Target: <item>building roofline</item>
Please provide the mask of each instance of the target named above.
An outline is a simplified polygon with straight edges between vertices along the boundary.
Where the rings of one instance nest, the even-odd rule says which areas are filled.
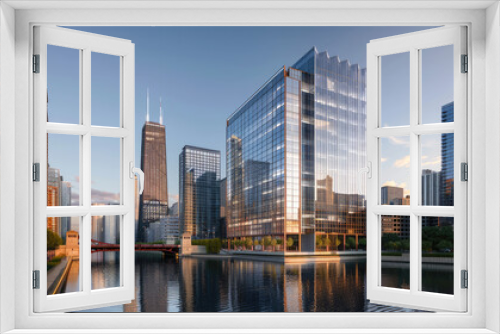
[[[198,150],[204,151],[211,152],[219,153],[220,155],[220,150],[216,150],[205,148],[200,147],[191,145],[185,145],[182,150],[184,151],[184,150],[188,148]]]
[[[228,121],[235,116],[241,109],[243,107],[254,97],[270,82],[282,71],[286,71],[286,67],[283,65],[280,69],[275,72],[267,81],[263,84],[243,103],[226,119],[226,122],[230,122]]]

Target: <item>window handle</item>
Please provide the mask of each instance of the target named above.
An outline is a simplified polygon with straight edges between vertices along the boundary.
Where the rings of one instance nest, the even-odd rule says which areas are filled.
[[[360,185],[361,185],[362,181],[362,177],[363,173],[366,173],[369,180],[370,178],[371,180],[372,174],[371,161],[367,162],[367,167],[362,168],[358,170],[358,179],[357,186],[358,194],[361,194],[362,192]]]
[[[139,194],[142,195],[144,188],[144,173],[140,168],[134,167],[134,163],[132,160],[129,164],[129,175],[132,180],[134,178],[135,174],[138,174],[139,178]]]

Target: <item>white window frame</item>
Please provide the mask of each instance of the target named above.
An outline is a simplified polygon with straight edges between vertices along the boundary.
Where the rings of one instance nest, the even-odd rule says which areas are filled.
[[[398,305],[428,310],[444,310],[462,312],[466,310],[467,289],[461,288],[461,270],[467,270],[467,238],[466,234],[467,222],[467,182],[461,180],[460,163],[467,163],[467,131],[466,127],[467,87],[467,73],[462,73],[461,56],[467,54],[466,26],[450,26],[436,28],[369,41],[367,52],[367,161],[372,168],[371,176],[367,181],[367,297],[372,303]],[[421,220],[424,216],[454,217],[453,295],[422,291]],[[454,122],[428,124],[422,123],[422,50],[429,49],[448,45],[453,47],[452,58],[454,102]],[[428,206],[422,205],[421,177],[422,173],[421,160],[421,135],[454,133],[454,206]],[[410,266],[409,289],[403,289],[383,286],[381,281],[382,267],[381,247],[382,227],[381,219],[382,215],[401,215],[410,217]],[[381,205],[381,190],[382,186],[381,171],[382,138],[396,137],[403,136],[409,138],[409,148],[410,164],[409,169],[410,205]],[[383,70],[382,64],[384,56],[409,53],[409,103],[408,108],[409,124],[398,126],[383,126],[382,121],[382,107],[381,98]]]
[[[34,290],[34,312],[66,311],[92,308],[95,305],[128,303],[135,297],[135,259],[134,255],[135,205],[134,179],[131,174],[135,155],[135,110],[134,45],[131,41],[57,27],[34,26],[34,54],[39,55],[39,72],[33,76],[34,91],[33,95],[34,117],[34,143],[33,150],[35,163],[39,163],[39,181],[33,183],[34,225],[34,269],[39,271],[40,288]],[[47,295],[46,221],[48,217],[80,217],[79,236],[79,279],[80,284],[78,292],[51,295]],[[80,62],[79,90],[80,94],[79,124],[69,124],[50,122],[47,116],[47,71],[48,45],[70,48],[78,51]],[[47,166],[48,138],[49,134],[59,134],[79,136],[79,147],[80,206],[47,206]],[[92,216],[118,216],[120,227],[120,279],[119,286],[92,290],[91,283],[91,240]],[[119,57],[119,123],[119,127],[96,126],[91,122],[92,56],[94,52]],[[119,139],[120,205],[102,205],[96,206],[91,204],[91,169],[92,163],[91,140],[97,137],[105,137]]]
[[[0,88],[0,187],[0,271],[0,309],[1,331],[15,330],[15,333],[33,333],[40,329],[54,334],[58,328],[63,333],[77,332],[77,328],[94,333],[118,332],[143,333],[148,329],[166,333],[180,332],[179,328],[190,328],[194,332],[248,332],[253,329],[260,333],[314,333],[356,332],[407,333],[457,333],[491,333],[500,331],[500,288],[498,283],[500,270],[499,225],[500,177],[498,170],[500,159],[499,102],[500,80],[500,21],[497,1],[435,1],[430,2],[404,1],[393,2],[379,1],[351,1],[313,2],[302,1],[284,2],[279,1],[263,2],[220,3],[215,1],[197,2],[120,2],[95,1],[67,2],[38,2],[8,1],[0,4]],[[31,198],[32,117],[31,82],[32,27],[36,24],[79,25],[370,25],[403,25],[436,26],[446,24],[464,24],[468,26],[469,40],[468,52],[470,60],[468,131],[471,135],[468,142],[470,158],[470,173],[468,215],[469,224],[468,265],[469,270],[468,309],[466,313],[405,314],[333,313],[267,314],[34,314],[31,281],[32,260],[29,255],[32,243],[32,203],[25,198]],[[488,257],[489,266],[485,265],[486,248],[492,256]],[[15,206],[15,211],[4,209]],[[13,189],[16,197],[11,199]]]

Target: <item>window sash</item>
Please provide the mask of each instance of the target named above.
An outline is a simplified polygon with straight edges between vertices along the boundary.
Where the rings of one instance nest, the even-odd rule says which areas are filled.
[[[461,289],[460,270],[467,270],[467,184],[460,181],[460,162],[467,162],[466,100],[467,92],[467,76],[460,73],[461,54],[466,54],[465,27],[454,26],[431,29],[372,41],[367,45],[367,98],[367,144],[368,159],[373,167],[372,176],[367,183],[367,298],[373,302],[422,309],[456,311],[463,312],[467,310],[467,289]],[[421,50],[445,45],[454,45],[453,65],[454,85],[454,106],[455,123],[420,124],[421,60]],[[422,216],[437,216],[454,217],[454,295],[449,295],[420,291],[422,266],[421,249],[421,220]],[[437,206],[424,206],[419,204],[421,195],[420,135],[454,133],[455,144],[454,149],[454,207]],[[382,127],[381,116],[381,56],[397,54],[409,51],[410,59],[410,122],[409,126]],[[382,259],[381,257],[382,215],[404,215],[410,217],[410,290],[385,287],[381,286]],[[410,205],[381,205],[381,182],[380,178],[381,138],[406,135],[410,138]]]
[[[133,161],[135,148],[134,137],[134,45],[129,41],[61,28],[39,26],[34,28],[34,54],[40,54],[40,72],[34,75],[34,161],[40,163],[40,181],[34,183],[34,261],[33,270],[40,270],[40,289],[34,289],[34,312],[66,311],[90,308],[104,304],[129,302],[134,296],[134,223],[135,184],[129,173],[129,162]],[[80,217],[79,236],[80,291],[47,296],[46,239],[47,217]],[[47,45],[54,45],[79,50],[80,57],[79,94],[80,124],[47,123]],[[47,207],[47,138],[49,134],[79,135],[80,205]],[[92,219],[93,215],[105,215],[120,216],[120,287],[91,290],[91,237]],[[91,57],[93,51],[120,57],[120,127],[114,128],[91,125]],[[120,205],[91,206],[91,140],[94,135],[120,139]]]

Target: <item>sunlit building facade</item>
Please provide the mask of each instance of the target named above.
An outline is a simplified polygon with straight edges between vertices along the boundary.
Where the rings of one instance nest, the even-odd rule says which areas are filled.
[[[160,123],[147,121],[144,125],[142,131],[141,160],[141,168],[144,173],[144,190],[140,197],[139,220],[139,237],[143,237],[149,224],[167,217],[168,211],[168,193],[166,156],[166,139],[165,126]]]
[[[226,146],[227,162],[227,231],[230,238],[246,237],[259,238],[266,236],[286,239],[292,238],[300,251],[315,251],[315,236],[354,236],[365,235],[366,226],[365,183],[361,184],[358,193],[357,176],[358,170],[366,165],[366,70],[336,57],[331,57],[325,52],[318,52],[314,47],[290,68],[283,67],[276,73],[238,109],[227,120]]]
[[[190,232],[193,238],[204,239],[218,237],[220,236],[220,151],[213,150],[186,145],[179,156],[179,227],[181,235],[186,232]]]

